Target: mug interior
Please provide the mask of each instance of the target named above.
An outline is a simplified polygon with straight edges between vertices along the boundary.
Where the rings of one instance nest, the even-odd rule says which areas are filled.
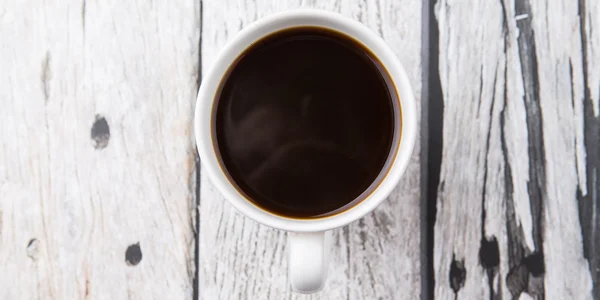
[[[414,102],[404,71],[391,49],[375,34],[359,23],[336,14],[317,10],[298,10],[273,15],[255,22],[241,31],[223,50],[200,88],[195,119],[197,143],[202,162],[211,180],[225,197],[242,213],[259,222],[269,226],[281,229],[301,232],[306,231],[320,231],[342,226],[361,217],[376,207],[391,191],[406,167],[414,141],[414,125],[415,121]],[[223,81],[241,54],[254,43],[276,32],[299,27],[318,27],[333,31],[345,36],[364,46],[381,62],[391,81],[388,85],[397,96],[393,104],[394,125],[392,143],[385,163],[378,175],[368,188],[359,195],[356,199],[324,216],[307,218],[292,218],[275,214],[260,207],[247,197],[244,191],[237,186],[222,163],[215,137],[215,115],[219,92]]]

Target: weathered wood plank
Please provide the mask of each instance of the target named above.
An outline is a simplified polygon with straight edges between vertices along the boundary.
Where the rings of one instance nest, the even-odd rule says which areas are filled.
[[[0,299],[191,299],[194,268],[193,188],[195,151],[191,126],[197,85],[199,38],[199,2],[191,0],[167,1],[3,1],[0,7],[0,103],[1,135],[0,152]]]
[[[412,162],[403,180],[387,201],[373,213],[361,220],[334,232],[329,279],[323,291],[312,296],[300,296],[291,292],[287,280],[286,234],[258,224],[240,215],[233,209],[204,176],[201,181],[200,268],[200,299],[374,299],[417,299],[420,294],[420,201],[419,146],[414,152]],[[365,23],[388,42],[399,56],[412,81],[416,96],[420,96],[421,62],[421,3],[417,1],[297,1],[203,0],[203,35],[202,49],[203,71],[208,71],[216,56],[227,40],[249,23],[268,14],[297,7],[315,7],[338,12]]]
[[[579,155],[578,166],[586,166],[578,168],[579,174],[578,194],[579,212],[579,220],[581,225],[584,257],[588,262],[593,282],[593,299],[600,299],[600,200],[598,196],[600,192],[600,182],[599,178],[600,168],[600,29],[600,2],[592,0],[578,0],[578,11],[580,18],[580,30],[582,49],[584,96],[583,103],[579,105],[582,110],[583,126],[583,137],[579,134],[580,141],[578,145],[587,155]]]
[[[519,299],[583,299],[600,298],[598,232],[600,228],[597,172],[599,154],[598,94],[600,90],[600,34],[591,30],[600,20],[600,9],[597,1],[539,0],[479,2],[439,0],[435,9],[439,30],[439,75],[443,91],[443,145],[440,181],[438,186],[434,254],[435,296],[439,299]]]

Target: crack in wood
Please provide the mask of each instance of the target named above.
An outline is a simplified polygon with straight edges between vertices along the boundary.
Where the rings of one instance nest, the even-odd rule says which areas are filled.
[[[195,219],[193,223],[195,226],[194,231],[194,264],[195,268],[194,273],[192,277],[193,296],[193,300],[199,299],[200,291],[199,279],[200,261],[200,208],[200,201],[201,175],[200,173],[201,169],[201,165],[199,157],[196,151],[195,156],[195,173],[194,180],[195,178],[194,187],[194,201],[191,203],[195,206],[192,211],[195,211]]]
[[[426,102],[424,111],[428,114],[424,120],[427,135],[422,138],[427,147],[422,149],[427,153],[420,156],[424,159],[423,168],[426,168],[424,179],[425,209],[426,224],[425,229],[425,258],[426,262],[425,273],[422,277],[423,285],[423,290],[421,294],[423,299],[433,299],[435,292],[435,267],[433,262],[435,242],[435,227],[437,212],[437,202],[443,200],[438,198],[438,193],[443,194],[444,184],[440,180],[442,160],[444,107],[444,97],[441,85],[439,65],[439,25],[435,13],[435,0],[428,0],[424,21],[428,20],[427,24],[423,25],[427,32],[423,31],[423,36],[427,36],[427,64],[426,79],[427,85],[423,90],[427,97],[422,98]]]
[[[200,268],[201,270],[200,261],[200,225],[201,189],[201,163],[195,142],[193,150],[194,152],[195,179],[194,186],[195,188],[193,196],[194,200],[193,202],[195,214],[194,247],[194,264],[195,268],[192,280],[193,291],[192,292],[193,300],[200,300]],[[202,80],[202,47],[203,25],[203,0],[199,0],[198,14],[199,32],[197,46],[198,44],[197,71],[196,90],[197,92]]]
[[[521,274],[522,271],[518,269],[518,261],[522,255],[522,247],[520,241],[523,240],[522,228],[517,225],[513,194],[514,189],[511,165],[508,157],[508,153],[505,130],[506,126],[507,102],[507,69],[505,65],[504,106],[500,113],[500,129],[501,147],[503,159],[505,188],[506,216],[507,237],[508,259],[508,263],[509,271],[506,278],[506,284],[513,297],[517,298],[524,289],[521,283],[524,280],[521,275],[517,275],[520,279],[514,278],[515,274]]]
[[[484,155],[484,162],[483,169],[484,173],[483,178],[483,182],[481,198],[481,238],[479,254],[480,263],[486,270],[488,278],[488,283],[490,294],[490,300],[495,299],[497,294],[494,291],[493,282],[499,262],[499,249],[496,237],[492,237],[488,239],[485,228],[486,224],[486,211],[485,207],[488,176],[488,164],[490,148],[490,142],[494,108],[496,104],[496,93],[497,67],[494,76],[492,90],[492,98],[490,106],[489,117]],[[483,65],[482,67],[479,96],[478,113],[482,99],[483,79]]]
[[[517,238],[508,243],[512,245],[510,259],[510,270],[507,276],[507,284],[513,296],[518,297],[523,292],[527,292],[531,295],[544,299],[544,284],[542,279],[538,284],[538,288],[533,289],[529,287],[530,276],[537,276],[544,271],[543,246],[543,218],[544,210],[543,206],[546,201],[546,189],[545,153],[543,137],[543,125],[539,94],[539,85],[536,44],[532,23],[533,17],[529,1],[515,1],[515,15],[528,15],[528,18],[520,20],[517,24],[519,31],[517,40],[524,93],[525,120],[527,129],[529,172],[529,179],[527,186],[533,224],[532,233],[535,249],[530,249],[523,245],[521,240]],[[509,221],[508,227],[513,227],[509,232],[522,234],[522,228],[516,228],[516,223]],[[514,214],[514,203],[508,203],[509,208]],[[531,250],[536,252],[525,257]],[[516,201],[513,197],[510,202]]]
[[[533,226],[533,234],[535,249],[539,249],[543,248],[542,223],[543,205],[546,198],[545,158],[543,136],[542,114],[540,106],[539,89],[538,67],[535,37],[531,23],[533,18],[529,1],[515,1],[516,15],[528,14],[530,17],[521,21],[517,24],[519,31],[519,35],[517,41],[519,48],[519,57],[521,62],[523,86],[525,93],[524,100],[528,138],[529,175],[528,190],[532,212]]]

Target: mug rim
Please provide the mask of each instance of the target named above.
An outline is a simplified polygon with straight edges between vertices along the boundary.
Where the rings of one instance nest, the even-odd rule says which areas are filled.
[[[196,142],[201,162],[210,180],[221,194],[241,213],[262,224],[279,229],[298,232],[311,232],[327,230],[343,226],[362,217],[374,209],[387,198],[408,166],[416,138],[416,110],[414,97],[405,71],[396,55],[382,38],[361,23],[332,12],[315,9],[297,9],[273,14],[252,23],[236,34],[224,47],[220,52],[200,86],[196,103],[194,122]],[[400,116],[395,118],[401,120],[398,145],[391,148],[388,155],[391,159],[383,177],[373,183],[374,187],[365,197],[349,207],[331,215],[315,218],[290,218],[270,212],[258,206],[251,201],[232,183],[219,161],[216,146],[213,142],[213,106],[222,81],[232,65],[245,50],[255,42],[275,32],[298,27],[319,27],[339,32],[352,38],[373,53],[385,68],[392,82],[398,97]]]

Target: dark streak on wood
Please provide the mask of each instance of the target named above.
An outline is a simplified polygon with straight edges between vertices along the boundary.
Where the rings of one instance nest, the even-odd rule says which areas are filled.
[[[377,19],[377,28],[379,35],[379,36],[383,38],[384,36],[382,22],[383,24],[382,13],[382,5],[381,0],[378,0],[377,3],[377,10],[376,12],[377,16],[376,21]]]
[[[529,172],[528,192],[530,200],[533,225],[533,236],[534,244],[536,249],[542,249],[543,245],[542,227],[543,205],[546,198],[545,157],[543,139],[543,133],[542,118],[539,94],[539,85],[536,46],[531,20],[535,17],[532,14],[529,1],[515,1],[516,15],[528,14],[529,18],[523,20],[517,24],[520,33],[517,40],[519,47],[519,51],[525,95],[523,100],[525,105],[528,140]]]
[[[432,259],[433,243],[429,240],[430,232],[428,213],[431,200],[428,196],[427,186],[428,182],[428,162],[429,148],[428,144],[429,126],[429,115],[428,111],[430,107],[429,100],[429,87],[430,73],[438,73],[438,70],[430,70],[430,63],[432,52],[430,48],[430,27],[435,17],[432,18],[433,14],[433,2],[436,0],[426,0],[422,2],[421,15],[421,60],[422,64],[421,81],[421,120],[420,124],[421,128],[421,145],[419,157],[421,163],[420,168],[420,196],[421,200],[420,215],[420,253],[420,290],[420,299],[433,299],[434,284],[433,283],[434,276]],[[435,199],[433,199],[433,203],[435,206]]]
[[[366,260],[365,263],[366,266],[368,271],[370,283],[370,285],[373,291],[377,290],[376,289],[375,285],[376,283],[375,276],[374,278],[372,267],[368,260]]]
[[[523,258],[525,250],[524,251],[525,238],[522,229],[518,224],[515,210],[513,193],[514,191],[512,171],[511,165],[508,158],[508,153],[505,130],[506,126],[506,119],[508,100],[508,89],[507,85],[508,79],[508,63],[505,59],[504,78],[504,105],[500,113],[500,130],[501,146],[504,162],[503,166],[504,168],[505,192],[507,237],[508,259],[509,271],[506,277],[506,286],[515,300],[524,292],[530,292],[530,272]],[[506,11],[503,3],[504,30],[504,52],[506,52],[509,42],[509,36],[506,18]],[[536,299],[543,299],[544,295],[536,292],[539,297]],[[496,291],[497,295],[501,295],[501,291]],[[540,284],[543,289],[543,279]]]
[[[222,225],[224,217],[222,212],[219,219],[219,221],[216,232],[218,233],[216,234],[220,234],[221,232]],[[222,234],[222,238],[224,238],[224,240],[227,236],[227,230],[224,230]]]
[[[195,199],[194,203],[195,205],[194,209],[196,213],[195,218],[194,243],[194,261],[195,269],[192,281],[193,291],[193,299],[199,299],[200,292],[199,279],[200,262],[199,258],[200,250],[200,207],[201,173],[200,175],[201,165],[200,160],[197,151],[193,151],[195,152],[195,189],[194,193]]]
[[[521,20],[517,25],[519,32],[517,39],[523,84],[525,94],[523,98],[526,115],[526,122],[528,137],[529,178],[527,185],[532,217],[532,231],[533,241],[536,252],[532,254],[525,245],[523,229],[517,225],[514,201],[512,194],[512,176],[506,178],[507,190],[507,219],[509,270],[506,281],[511,294],[517,299],[522,292],[526,292],[538,299],[544,299],[544,285],[543,280],[535,279],[536,285],[531,287],[529,283],[533,277],[538,277],[544,272],[543,243],[543,207],[546,197],[545,156],[543,138],[542,118],[539,95],[539,85],[535,38],[531,20],[535,17],[532,13],[529,1],[515,1],[516,15],[528,14],[529,18]],[[503,152],[506,151],[505,140],[503,140]],[[501,121],[504,128],[504,114]]]
[[[365,9],[366,11],[367,5],[366,0],[360,0],[358,4],[359,8],[358,14],[357,16],[357,20],[362,23],[365,23],[365,20],[363,16]]]
[[[45,103],[47,103],[49,99],[50,93],[49,80],[50,82],[51,76],[51,68],[50,70],[51,55],[49,51],[47,51],[42,62],[42,65],[41,76],[40,76],[43,89],[44,99]]]
[[[480,111],[481,104],[482,100],[483,84],[483,65],[481,65],[480,70],[480,80],[479,91],[479,95],[477,105],[477,115],[479,115]],[[486,152],[486,156],[487,158],[487,154]],[[489,137],[488,135],[488,137],[489,140]],[[485,185],[485,180],[484,183]],[[488,133],[489,134],[489,130]],[[488,144],[489,146],[489,142]]]
[[[195,269],[192,284],[193,290],[192,295],[194,300],[200,299],[200,285],[199,281],[200,271],[200,228],[201,182],[201,163],[198,152],[196,151],[196,147],[194,147],[195,167],[195,191],[194,195],[195,201],[195,210],[196,214],[195,219],[194,244],[194,261]],[[199,26],[198,55],[196,90],[199,88],[202,78],[202,46],[203,12],[203,1],[199,0]]]
[[[421,224],[423,232],[421,236],[423,254],[422,259],[422,287],[421,299],[434,299],[435,273],[433,261],[434,253],[434,229],[437,212],[438,190],[443,192],[444,183],[440,181],[440,175],[442,159],[444,108],[444,101],[439,72],[439,25],[435,13],[435,0],[429,0],[423,3],[422,19],[423,55],[422,117],[421,127],[423,132],[420,158],[422,163],[421,176],[423,206],[421,212],[422,223]]]
[[[82,0],[81,14],[82,22],[82,26],[83,32],[85,35],[86,15],[86,0]]]
[[[591,97],[590,84],[588,77],[588,55],[587,50],[588,42],[586,34],[586,7],[585,0],[578,0],[578,12],[580,20],[580,31],[582,46],[582,57],[584,92],[584,101],[583,105],[584,119],[584,144],[586,152],[586,195],[582,194],[580,186],[577,190],[577,196],[581,229],[584,256],[588,261],[593,284],[593,289],[592,294],[594,299],[600,299],[600,217],[600,202],[598,195],[600,192],[600,183],[598,179],[598,172],[600,169],[600,119],[594,115],[594,110],[600,109],[599,107],[594,108]]]
[[[520,248],[514,246],[517,242],[515,239],[515,234],[520,235],[520,229],[517,225],[515,218],[513,195],[512,169],[508,157],[508,152],[506,140],[505,125],[508,101],[507,97],[508,95],[507,85],[508,75],[508,62],[505,58],[504,75],[504,105],[500,113],[500,129],[501,147],[503,158],[505,189],[505,194],[507,226],[507,241],[509,264],[509,269],[515,266],[515,257],[520,257]],[[509,36],[507,18],[506,8],[503,0],[499,0],[502,8],[503,23],[504,47],[503,52],[506,53],[509,41]]]
[[[335,0],[334,5],[334,11],[339,12],[341,7],[341,3],[340,5],[341,0]]]
[[[574,89],[573,74],[573,66],[571,58],[569,58],[569,76],[571,84],[570,86],[571,94],[571,99],[572,109],[575,109],[575,102]]]
[[[488,123],[488,132],[485,147],[484,162],[483,171],[484,169],[483,181],[483,185],[481,199],[481,229],[482,239],[486,238],[485,230],[486,210],[485,212],[486,192],[486,186],[488,174],[488,161],[489,149],[491,133],[492,121],[493,119],[492,114],[495,104],[495,86],[496,78],[494,78],[494,84],[492,94],[492,98],[490,107],[490,111],[488,113],[490,117]],[[480,93],[479,100],[481,103],[481,91],[482,87],[480,85]]]
[[[272,257],[270,262],[269,269],[270,269],[274,268],[276,260],[275,257]],[[280,246],[280,243],[276,243],[275,248],[272,253],[278,253],[278,250]],[[257,248],[258,246],[258,239],[256,239],[255,247]],[[265,248],[262,255],[266,255],[266,248]],[[336,239],[337,242],[335,243],[338,243],[338,248],[339,246],[339,239]],[[283,232],[278,232],[278,236],[280,236],[282,233]],[[271,290],[272,289],[268,289],[270,293]],[[270,299],[268,296],[267,299]]]
[[[519,262],[518,260],[522,257],[522,251],[521,241],[524,239],[522,235],[521,227],[517,225],[515,214],[513,193],[514,189],[512,178],[512,169],[508,157],[505,128],[505,123],[507,111],[507,88],[506,84],[507,80],[507,66],[505,66],[504,106],[500,114],[500,129],[501,147],[504,163],[505,200],[506,206],[506,214],[508,261],[509,271],[506,278],[506,284],[513,297],[516,299],[525,288],[521,283],[529,278],[522,278]],[[505,36],[508,34],[505,31]]]
[[[499,258],[499,250],[497,241],[495,237],[488,238],[485,231],[486,211],[485,209],[488,173],[488,159],[494,108],[496,104],[496,96],[495,98],[496,88],[497,72],[495,72],[494,76],[492,92],[492,98],[489,112],[486,113],[489,117],[485,149],[483,171],[484,169],[483,181],[483,185],[481,197],[481,238],[479,254],[480,263],[486,270],[490,295],[490,300],[495,299],[496,292],[494,291],[493,280],[498,270]],[[481,104],[483,83],[483,65],[482,67],[478,108],[478,113]]]
[[[89,283],[89,279],[86,278],[85,283],[85,288],[84,299],[88,299],[87,298],[89,295],[89,291],[90,291],[89,287],[90,281]]]
[[[593,291],[594,299],[600,299],[600,200],[598,196],[600,192],[600,182],[598,178],[600,167],[600,118],[594,116],[593,104],[590,98],[586,97],[584,101],[584,142],[587,155],[586,156],[587,194],[583,196],[580,189],[577,190],[577,196],[579,208],[579,218],[581,227],[583,243],[583,253],[588,262],[593,283]]]
[[[360,220],[359,218],[358,225],[359,229],[358,231],[360,242],[360,244],[363,250],[367,249],[366,248],[367,234],[365,228],[366,227],[365,222],[365,218],[361,218]]]
[[[390,234],[390,227],[394,225],[393,224],[392,221],[384,211],[379,211],[375,210],[372,216],[375,224],[377,228],[379,228],[386,237]]]
[[[28,243],[27,244],[27,257],[28,255],[31,259],[35,259],[38,251],[38,245],[39,243],[37,239],[30,239]]]

